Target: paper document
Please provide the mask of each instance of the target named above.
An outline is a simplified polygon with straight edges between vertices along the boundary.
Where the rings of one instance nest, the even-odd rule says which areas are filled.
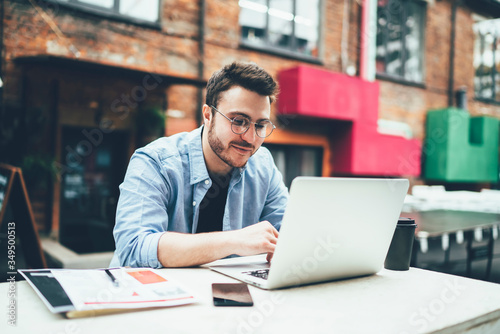
[[[26,270],[20,271],[31,285],[53,312],[84,311],[91,311],[115,309],[129,309],[172,306],[192,303],[196,301],[194,296],[178,283],[173,281],[160,271],[147,268],[116,268],[109,270],[109,275],[105,270],[51,269],[50,275],[43,275],[45,280],[56,280],[70,301],[69,305],[62,308],[55,308],[47,302],[46,291],[41,291],[41,284],[33,279],[36,274],[40,280],[39,273],[35,270]]]

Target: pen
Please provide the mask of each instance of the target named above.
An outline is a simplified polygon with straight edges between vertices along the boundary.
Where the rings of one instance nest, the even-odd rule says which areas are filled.
[[[106,274],[107,274],[113,283],[114,286],[118,287],[119,285],[119,284],[115,277],[110,271],[109,269],[105,269]]]

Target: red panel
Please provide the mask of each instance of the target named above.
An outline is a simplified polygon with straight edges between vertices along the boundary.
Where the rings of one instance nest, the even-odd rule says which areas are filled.
[[[358,122],[353,125],[353,149],[351,153],[354,162],[350,173],[364,175],[411,175],[418,176],[420,172],[421,140],[409,140],[402,137],[383,134],[379,134],[376,129],[369,125]]]
[[[379,86],[377,82],[369,82],[353,77],[307,66],[299,66],[280,72],[279,79],[281,90],[278,109],[281,114],[296,115],[325,119],[346,120],[345,126],[332,134],[332,142],[334,170],[339,173],[362,175],[411,175],[416,176],[420,175],[421,140],[408,140],[403,137],[381,134],[377,130]]]
[[[421,150],[422,144],[420,140],[413,139],[409,140],[402,137],[377,133],[369,124],[365,124],[361,122],[357,122],[350,126],[348,125],[345,130],[335,136],[332,141],[334,172],[344,174],[390,176],[409,175],[416,176],[420,175],[421,157]]]
[[[281,71],[278,75],[278,79],[280,87],[280,93],[278,101],[278,107],[280,113],[285,115],[290,114],[300,114],[298,106],[298,87],[299,83],[298,74],[298,68],[294,68],[287,70]]]
[[[280,72],[279,77],[281,92],[278,103],[280,114],[290,114],[321,118],[344,120],[351,120],[362,119],[376,122],[378,115],[378,102],[379,86],[377,82],[367,82],[358,78],[305,66],[300,66]]]

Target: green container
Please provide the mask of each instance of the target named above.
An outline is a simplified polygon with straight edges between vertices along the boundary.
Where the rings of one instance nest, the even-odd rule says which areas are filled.
[[[426,179],[433,180],[451,182],[497,182],[499,171],[499,120],[488,116],[472,117],[465,110],[453,108],[429,111],[427,115],[426,130],[426,136],[423,149],[424,159],[424,174]]]

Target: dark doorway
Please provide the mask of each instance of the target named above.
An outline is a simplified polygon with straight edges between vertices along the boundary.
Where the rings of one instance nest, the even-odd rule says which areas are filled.
[[[323,147],[291,145],[266,144],[263,146],[267,147],[273,156],[276,165],[282,174],[286,186],[290,187],[292,180],[298,176],[322,176]]]
[[[61,244],[79,253],[113,251],[115,247],[112,231],[115,223],[115,215],[119,191],[119,185],[123,180],[127,165],[130,134],[125,131],[114,131],[110,133],[105,133],[97,128],[63,127],[62,132],[62,155],[61,159],[68,169],[62,174],[61,185],[60,216],[60,231],[59,240]]]

